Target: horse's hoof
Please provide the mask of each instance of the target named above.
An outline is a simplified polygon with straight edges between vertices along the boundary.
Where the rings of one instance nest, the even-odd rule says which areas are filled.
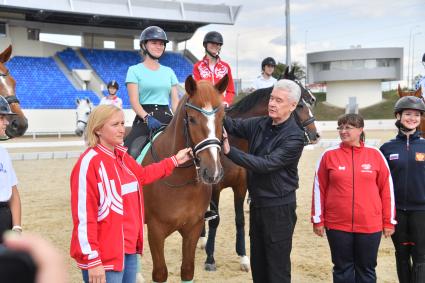
[[[245,255],[246,256],[240,256],[240,268],[242,271],[249,272],[251,268],[250,267],[250,262],[249,257]]]
[[[206,271],[216,271],[216,265],[215,263],[209,264],[211,263],[206,263],[205,262],[204,267]]]
[[[136,276],[136,283],[145,283],[145,281],[141,273],[137,273]]]
[[[197,246],[200,249],[205,249],[207,241],[207,237],[200,237],[198,241]]]

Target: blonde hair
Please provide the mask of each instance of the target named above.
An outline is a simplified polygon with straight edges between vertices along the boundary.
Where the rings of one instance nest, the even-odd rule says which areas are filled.
[[[99,142],[99,137],[96,132],[102,128],[105,124],[112,116],[114,114],[123,110],[113,105],[99,105],[93,110],[89,116],[85,133],[85,138],[86,144],[90,147],[95,147]]]

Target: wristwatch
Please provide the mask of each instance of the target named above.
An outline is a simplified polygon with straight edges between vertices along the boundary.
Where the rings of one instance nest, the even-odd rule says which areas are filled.
[[[150,114],[147,114],[141,119],[145,122],[143,123],[147,123],[147,119],[149,115]]]

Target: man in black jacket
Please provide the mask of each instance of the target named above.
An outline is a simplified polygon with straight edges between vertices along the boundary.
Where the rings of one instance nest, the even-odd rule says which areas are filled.
[[[304,134],[293,117],[292,112],[296,109],[301,93],[299,86],[291,80],[280,80],[275,85],[270,98],[268,109],[269,114],[265,117],[257,117],[243,120],[226,117],[224,124],[228,133],[248,140],[249,146],[248,154],[234,147],[230,147],[226,137],[223,144],[224,153],[235,163],[247,169],[248,175],[248,189],[251,197],[250,210],[250,237],[251,261],[253,281],[260,283],[291,282],[291,269],[290,254],[292,246],[292,237],[297,218],[296,213],[296,196],[295,192],[298,187],[298,163],[303,150]]]

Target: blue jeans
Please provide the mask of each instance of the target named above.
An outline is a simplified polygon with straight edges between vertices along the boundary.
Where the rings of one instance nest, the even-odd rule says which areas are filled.
[[[105,272],[106,276],[106,282],[109,283],[135,283],[136,281],[137,263],[137,254],[126,254],[125,257],[124,269],[122,272],[112,271],[107,271]],[[86,283],[89,283],[88,272],[87,270],[82,270],[83,281]]]

